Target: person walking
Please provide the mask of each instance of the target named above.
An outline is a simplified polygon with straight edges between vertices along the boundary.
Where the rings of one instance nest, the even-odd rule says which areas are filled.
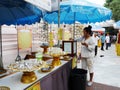
[[[104,47],[105,39],[105,34],[103,32],[100,37],[101,41],[101,50],[104,51]]]
[[[113,40],[113,43],[115,43],[117,39],[117,37],[114,33],[112,40]]]
[[[82,38],[77,40],[81,41],[81,60],[82,68],[86,70],[88,69],[89,71],[90,78],[87,84],[89,86],[91,86],[93,83],[93,74],[94,76],[93,69],[93,60],[94,54],[95,44],[92,36],[91,35],[92,32],[91,29],[92,28],[89,24],[89,26],[84,28],[83,31],[83,35],[84,33],[83,37],[80,37]]]
[[[107,51],[110,43],[110,37],[108,33],[105,38],[106,45],[106,49]]]
[[[95,57],[97,55],[98,49],[98,42],[99,38],[97,34],[98,33],[94,33],[93,35],[93,39],[95,43]]]

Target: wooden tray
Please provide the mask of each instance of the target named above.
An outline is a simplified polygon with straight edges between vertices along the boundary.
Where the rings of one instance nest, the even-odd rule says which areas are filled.
[[[10,88],[6,86],[0,86],[0,90],[10,90]]]

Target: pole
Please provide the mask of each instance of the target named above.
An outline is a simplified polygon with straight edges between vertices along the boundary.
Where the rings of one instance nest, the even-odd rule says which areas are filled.
[[[75,15],[76,15],[74,11],[74,22],[73,33],[73,39],[75,39]]]
[[[75,23],[74,21],[73,32],[73,39],[75,39]]]
[[[18,44],[19,46],[18,38],[18,34],[17,23],[15,27],[17,31],[17,48],[18,54],[15,60],[15,62],[21,61],[21,58],[19,54],[19,48]]]
[[[4,69],[3,64],[2,51],[2,33],[1,24],[0,26],[0,73],[2,74],[7,72],[8,71]]]
[[[60,27],[60,0],[58,0],[58,30]],[[58,39],[58,45],[60,48],[60,41]]]
[[[0,26],[0,68],[3,68],[2,55],[2,33],[1,24]]]
[[[60,0],[58,0],[58,29],[60,26]]]

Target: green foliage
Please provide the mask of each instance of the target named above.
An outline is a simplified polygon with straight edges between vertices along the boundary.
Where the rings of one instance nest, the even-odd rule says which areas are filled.
[[[106,2],[104,6],[109,8],[110,3],[114,0],[106,0]]]
[[[113,1],[114,0],[106,0],[106,3],[109,3]]]
[[[113,19],[116,21],[120,20],[120,14],[119,16],[120,12],[120,0],[114,0],[110,5],[110,7],[112,11],[113,15]]]
[[[120,12],[120,0],[106,0],[105,7],[106,7],[112,10],[112,14],[113,14],[112,18],[116,21],[120,20],[120,14],[119,16]]]

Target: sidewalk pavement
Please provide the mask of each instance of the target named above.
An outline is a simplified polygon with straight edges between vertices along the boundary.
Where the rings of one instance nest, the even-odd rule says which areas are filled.
[[[112,43],[111,47],[108,48],[108,50],[102,51],[101,51],[99,47],[98,49],[98,54],[94,59],[94,77],[93,81],[99,83],[113,86],[120,87],[120,56],[117,56],[115,50],[115,45],[113,44]],[[79,62],[77,65],[78,68],[81,68],[81,64]],[[104,57],[99,57],[102,55]],[[89,79],[89,74],[88,77]]]

